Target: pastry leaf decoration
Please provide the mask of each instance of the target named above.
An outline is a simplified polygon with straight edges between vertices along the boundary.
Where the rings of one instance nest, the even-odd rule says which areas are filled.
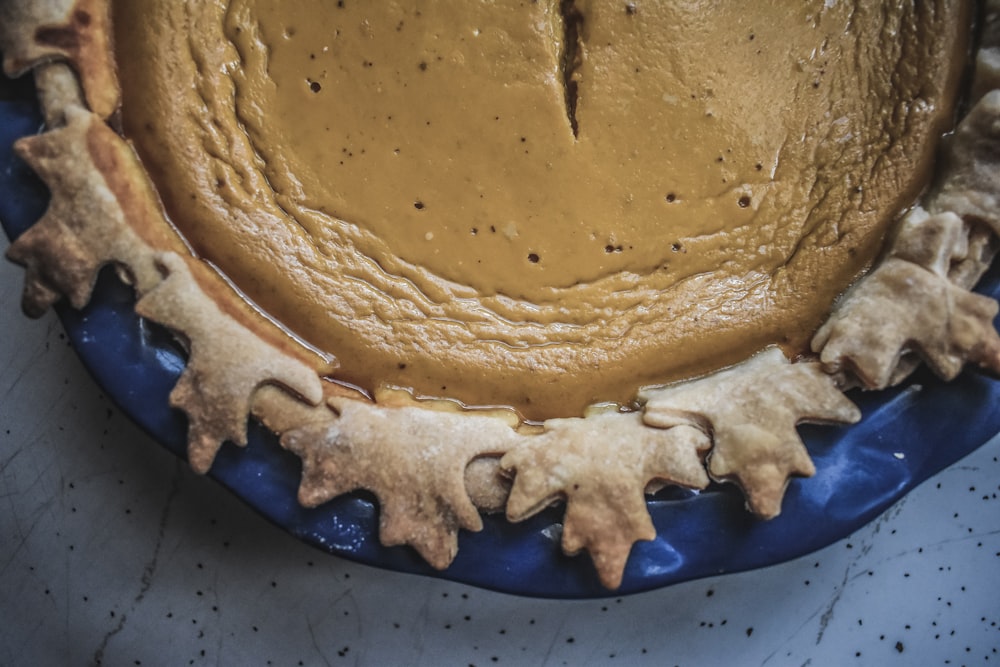
[[[709,483],[702,458],[709,446],[708,438],[696,428],[682,427],[665,430],[646,426],[638,413],[606,413],[578,419],[556,419],[545,422],[543,433],[528,437],[501,459],[501,467],[516,474],[507,505],[507,516],[512,522],[528,518],[558,500],[565,499],[566,507],[562,537],[562,550],[571,555],[585,549],[589,552],[603,584],[611,589],[619,587],[630,551],[636,541],[654,539],[655,531],[645,503],[644,490],[651,481],[701,489]]]
[[[902,354],[910,350],[916,350],[938,375],[950,380],[959,373],[968,359],[995,373],[1000,373],[1000,341],[992,323],[998,311],[996,300],[961,289],[947,279],[910,262],[897,258],[889,258],[866,278],[838,307],[831,318],[817,333],[813,342],[814,349],[821,350],[821,361],[831,370],[849,369],[869,388],[886,388],[898,378],[895,371]]]
[[[0,4],[0,35],[5,46],[3,66],[7,76],[16,76],[39,64],[58,60],[67,62],[78,75],[88,106],[102,118],[107,118],[117,109],[120,95],[110,42],[110,4],[104,0],[8,0]]]
[[[185,369],[170,396],[171,405],[184,410],[188,417],[188,456],[192,468],[201,474],[207,472],[224,441],[246,446],[246,427],[255,391],[264,384],[276,384],[287,388],[313,404],[323,399],[322,384],[314,368],[266,342],[262,337],[222,311],[194,276],[186,261],[176,253],[161,253],[156,257],[166,274],[165,278],[136,303],[136,313],[181,334],[189,347],[189,357]]]
[[[709,473],[715,480],[736,482],[745,493],[749,510],[763,518],[773,518],[780,513],[785,487],[793,476],[813,476],[815,468],[796,429],[797,424],[807,421],[854,423],[860,419],[860,413],[816,362],[790,364],[778,348],[770,348],[739,365],[704,378],[641,392],[640,400],[646,401],[642,419],[649,425],[664,428],[687,424],[699,427],[711,436],[714,445],[709,456]]]
[[[927,207],[934,213],[953,212],[967,222],[980,222],[989,226],[995,234],[1000,235],[1000,182],[997,175],[1000,171],[1000,90],[992,90],[981,98],[959,124],[954,134],[949,137],[946,146],[944,171],[946,175]],[[994,18],[994,37],[1000,29]],[[1000,47],[994,47],[994,53],[1000,52]]]
[[[328,402],[338,415],[287,431],[281,438],[282,446],[300,456],[304,466],[298,501],[306,507],[316,506],[342,494],[361,489],[372,491],[380,503],[380,541],[387,546],[409,544],[436,569],[448,567],[458,551],[458,530],[481,531],[481,516],[466,492],[464,477],[466,466],[478,456],[503,453],[521,438],[504,419],[470,413],[452,413],[416,407],[382,407],[354,399],[336,398]]]
[[[52,194],[48,209],[43,217],[11,244],[7,252],[8,258],[26,267],[22,307],[29,316],[38,317],[64,294],[74,308],[82,308],[89,300],[100,269],[111,262],[125,271],[140,295],[159,282],[160,276],[151,259],[151,242],[162,248],[182,248],[181,242],[169,232],[143,178],[137,178],[141,171],[133,152],[98,117],[82,108],[70,106],[65,112],[66,125],[46,133],[20,140],[14,145],[18,155],[39,175]],[[141,237],[129,223],[148,229],[148,239]],[[122,207],[123,200],[131,203],[127,215]],[[158,220],[161,226],[148,224]]]
[[[104,125],[97,118],[80,108],[69,114],[67,126],[47,133],[19,140],[15,146],[17,153],[43,180],[53,196],[45,216],[19,237],[8,249],[8,258],[26,267],[22,307],[29,316],[38,317],[64,294],[74,308],[82,308],[89,300],[99,268],[115,258],[113,236],[119,231],[115,221],[120,219],[120,210],[115,199],[107,196],[108,190],[98,172],[77,166],[81,160],[80,147],[86,145],[87,135],[95,125]]]
[[[969,233],[963,220],[953,213],[930,215],[918,208],[906,218],[893,242],[889,255],[872,273],[845,295],[829,319],[817,332],[812,344],[829,372],[850,371],[866,388],[881,389],[899,382],[913,365],[904,362],[904,356],[911,351],[918,353],[938,375],[946,379],[953,379],[969,360],[995,373],[1000,373],[1000,340],[992,323],[999,309],[995,300],[966,290],[953,282],[950,276],[969,254]]]

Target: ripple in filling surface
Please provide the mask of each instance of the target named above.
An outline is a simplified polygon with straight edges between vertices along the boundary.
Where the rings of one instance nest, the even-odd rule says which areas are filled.
[[[124,92],[123,125],[157,186],[169,217],[199,255],[219,268],[247,297],[304,341],[338,358],[338,379],[369,389],[388,384],[478,405],[510,405],[531,419],[578,414],[590,402],[629,402],[639,386],[698,375],[741,360],[770,343],[800,352],[836,297],[874,260],[887,228],[927,185],[937,139],[949,128],[969,30],[968,9],[962,2],[859,2],[831,0],[753,3],[409,0],[391,2],[122,0],[115,3],[116,41]]]

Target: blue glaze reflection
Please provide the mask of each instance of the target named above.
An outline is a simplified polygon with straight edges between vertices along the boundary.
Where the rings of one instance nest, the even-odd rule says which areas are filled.
[[[634,548],[627,569],[643,576],[658,577],[665,577],[679,570],[684,563],[683,555],[672,545],[664,541],[657,540],[647,543],[642,543]]]
[[[313,540],[319,545],[333,551],[342,550],[352,552],[359,552],[365,547],[368,541],[369,534],[355,522],[347,521],[338,516],[334,515],[323,521],[317,532],[302,533],[304,538]]]

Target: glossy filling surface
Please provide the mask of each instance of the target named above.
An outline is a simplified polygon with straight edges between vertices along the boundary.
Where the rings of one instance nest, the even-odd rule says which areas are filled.
[[[475,405],[510,405],[531,419],[578,414],[590,402],[630,402],[638,386],[696,375],[736,362],[771,342],[800,352],[836,297],[875,258],[886,229],[926,186],[937,139],[950,125],[969,30],[967,6],[959,2],[878,2],[672,3],[407,1],[380,3],[124,0],[115,3],[116,45],[124,93],[122,124],[154,180],[170,218],[199,255],[219,268],[248,298],[306,342],[338,358],[338,379],[369,389],[390,384]]]

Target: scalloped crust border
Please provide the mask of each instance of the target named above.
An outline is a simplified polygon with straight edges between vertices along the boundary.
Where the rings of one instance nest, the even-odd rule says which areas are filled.
[[[971,89],[975,105],[946,145],[945,166],[933,191],[899,225],[879,266],[844,295],[812,343],[818,358],[790,363],[774,348],[708,377],[639,392],[639,413],[594,410],[578,418],[548,420],[539,427],[521,424],[507,411],[462,411],[446,401],[418,402],[399,393],[383,393],[372,403],[330,381],[328,362],[295,342],[241,298],[224,279],[194,257],[164,217],[154,189],[127,142],[110,128],[120,95],[111,51],[109,0],[16,0],[0,7],[0,38],[7,75],[34,74],[47,131],[18,141],[15,149],[48,185],[53,197],[46,215],[11,245],[7,257],[27,267],[23,309],[34,317],[63,296],[77,309],[86,305],[98,270],[110,262],[136,288],[137,313],[170,329],[185,344],[190,358],[170,400],[189,418],[189,459],[194,470],[205,473],[224,441],[245,446],[247,415],[255,416],[304,462],[298,501],[313,507],[354,489],[369,489],[379,498],[381,543],[411,545],[435,568],[445,569],[457,553],[459,529],[481,530],[480,512],[505,510],[510,521],[521,521],[560,499],[566,503],[562,545],[567,554],[589,551],[603,585],[618,588],[633,542],[655,537],[643,494],[669,484],[703,489],[711,479],[737,483],[747,496],[748,509],[763,518],[777,517],[789,478],[813,474],[812,462],[794,427],[803,421],[854,422],[861,416],[841,391],[856,385],[878,390],[901,382],[923,359],[942,377],[953,378],[969,360],[1000,374],[1000,341],[991,323],[999,308],[994,300],[968,292],[993,260],[1000,227],[1000,0],[984,2],[982,38]],[[889,326],[873,327],[903,295],[912,300]],[[762,398],[761,386],[775,388]]]

